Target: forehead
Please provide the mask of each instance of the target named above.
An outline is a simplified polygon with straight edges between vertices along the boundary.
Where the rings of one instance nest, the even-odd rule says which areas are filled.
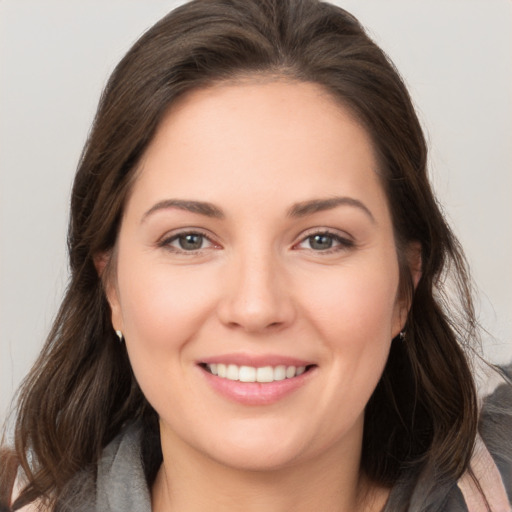
[[[366,131],[349,110],[318,85],[310,83],[282,81],[221,84],[189,93],[174,104],[166,114],[141,162],[139,175],[135,185],[134,195],[159,196],[183,197],[214,202],[221,200],[244,203],[249,199],[266,203],[281,203],[284,209],[287,203],[334,195],[366,196],[367,200],[385,202],[384,193],[377,174],[377,165],[371,140]]]

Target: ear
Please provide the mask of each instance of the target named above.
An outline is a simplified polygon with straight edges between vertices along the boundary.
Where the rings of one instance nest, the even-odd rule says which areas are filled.
[[[410,242],[407,248],[406,253],[407,261],[411,276],[413,285],[415,291],[421,278],[422,274],[422,247],[420,242]]]
[[[103,279],[104,272],[107,265],[110,260],[110,256],[111,256],[109,252],[101,252],[103,253],[96,254],[93,258],[93,262],[99,277]]]
[[[106,297],[111,309],[111,316],[113,329],[123,331],[123,326],[120,303],[119,300],[119,295],[115,281],[114,273],[109,266],[112,256],[112,252],[109,251],[96,254],[93,259],[96,270],[102,282]]]
[[[405,250],[405,258],[411,280],[413,286],[412,295],[417,287],[422,275],[422,245],[418,242],[410,242]],[[404,329],[406,323],[408,314],[412,304],[413,297],[407,293],[403,297],[399,297],[396,304],[396,322],[392,338],[396,336]]]

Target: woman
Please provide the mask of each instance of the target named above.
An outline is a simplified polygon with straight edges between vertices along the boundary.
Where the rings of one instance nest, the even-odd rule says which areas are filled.
[[[465,510],[470,506],[507,507],[505,480],[511,449],[500,444],[502,476],[489,453],[508,417],[483,442],[477,437],[478,407],[468,356],[477,335],[465,263],[457,242],[440,213],[426,177],[426,144],[406,89],[391,64],[353,17],[339,8],[309,0],[194,1],[171,12],[140,39],[116,68],[105,91],[74,182],[69,235],[71,282],[47,344],[21,392],[16,432],[16,451],[3,454],[2,501],[15,510],[36,500],[45,510],[373,510]],[[17,457],[27,484],[10,504]],[[452,299],[448,304],[443,291],[449,273]],[[482,418],[496,405],[491,401]]]

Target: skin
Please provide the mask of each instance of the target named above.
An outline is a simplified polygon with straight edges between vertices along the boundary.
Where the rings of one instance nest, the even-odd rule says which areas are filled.
[[[385,193],[377,175],[378,167],[369,136],[351,114],[317,85],[284,81],[225,83],[187,94],[167,113],[145,155],[124,213],[116,249],[116,274],[107,290],[114,328],[123,332],[133,370],[144,394],[159,414],[164,461],[153,489],[153,510],[336,511],[381,510],[388,492],[367,481],[360,469],[364,409],[382,373],[392,341],[404,324],[407,307],[398,297],[399,271],[391,218]],[[210,386],[198,362],[210,357],[233,354],[292,356],[315,364],[300,388],[269,405],[245,405],[224,397]],[[305,202],[337,196],[351,199],[333,207],[290,217],[290,210]],[[169,200],[209,202],[222,212],[222,218],[161,204]],[[183,249],[178,234],[199,232],[200,250]],[[314,244],[314,234],[322,234],[329,249]]]

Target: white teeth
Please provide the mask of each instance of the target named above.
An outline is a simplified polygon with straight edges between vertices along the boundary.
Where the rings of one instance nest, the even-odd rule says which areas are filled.
[[[274,372],[274,380],[278,381],[283,380],[286,378],[286,367],[282,365],[275,367]]]
[[[227,369],[226,365],[222,364],[218,364],[217,367],[217,374],[219,377],[226,378],[227,370]]]
[[[235,365],[231,364],[227,367],[226,379],[231,380],[239,380],[239,367]]]
[[[206,367],[213,375],[230,380],[244,382],[253,382],[266,383],[288,379],[298,376],[304,373],[306,369],[305,365],[300,367],[280,365],[274,367],[270,366],[261,367],[239,366],[232,364],[227,365],[220,363],[218,364],[207,364]]]
[[[262,383],[264,383],[273,382],[274,378],[274,374],[273,369],[271,366],[264,366],[266,367],[261,367],[257,368],[256,373],[256,381]]]
[[[255,382],[256,380],[256,368],[247,366],[241,366],[239,370],[239,380],[242,382]]]

